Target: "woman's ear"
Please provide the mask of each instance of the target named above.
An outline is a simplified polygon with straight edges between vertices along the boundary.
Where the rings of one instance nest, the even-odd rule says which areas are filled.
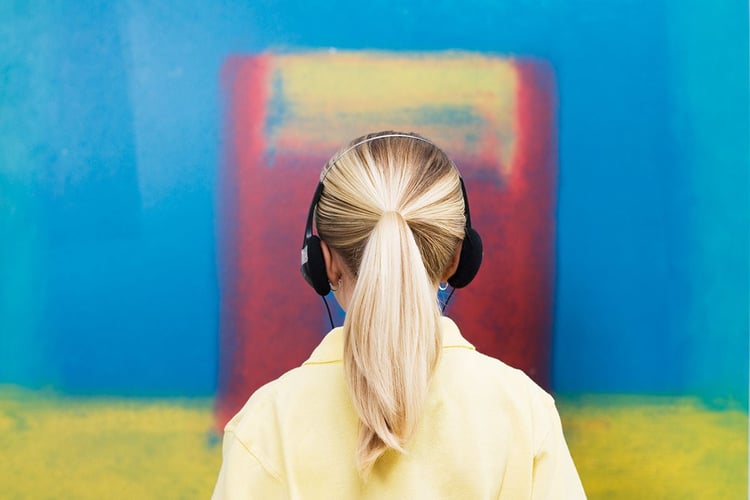
[[[453,259],[450,266],[446,271],[443,277],[441,277],[441,282],[447,282],[455,273],[458,267],[460,259],[462,247],[462,245],[460,242],[454,253]]]
[[[320,244],[326,269],[326,272],[329,282],[335,284],[340,280],[342,274],[340,269],[339,258],[331,250],[327,243],[321,240]]]

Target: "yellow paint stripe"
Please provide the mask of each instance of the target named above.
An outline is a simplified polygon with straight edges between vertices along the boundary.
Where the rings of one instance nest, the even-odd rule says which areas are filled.
[[[515,147],[518,73],[512,60],[461,52],[424,53],[348,52],[272,55],[271,110],[270,125],[267,129],[272,147],[292,152],[309,153],[311,149],[328,155],[353,137],[376,130],[389,129],[419,132],[433,139],[451,153],[464,157],[486,157],[489,151],[494,161],[507,173]]]
[[[136,400],[69,398],[42,396],[31,392],[1,391],[0,399],[0,498],[7,498],[145,499],[194,498],[209,498],[219,469],[221,458],[220,438],[213,429],[214,423],[211,400]]]
[[[220,437],[213,429],[214,423],[211,400],[140,400],[60,397],[48,394],[0,388],[0,482],[3,498],[209,498],[221,461]],[[705,408],[696,399],[605,396],[557,398],[570,449],[590,499],[747,498],[748,415],[744,410],[732,409],[717,411]]]
[[[748,463],[748,414],[740,409],[711,410],[703,406],[699,400],[691,398],[599,395],[575,398],[557,398],[567,440],[589,498],[594,499],[747,499]]]

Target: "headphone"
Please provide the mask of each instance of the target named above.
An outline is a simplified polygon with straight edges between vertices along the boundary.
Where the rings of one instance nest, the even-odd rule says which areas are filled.
[[[381,139],[392,137],[409,138],[427,143],[438,149],[436,145],[427,139],[412,134],[389,133],[368,138],[356,143],[337,156],[330,164],[329,168],[324,173],[316,189],[308,212],[303,243],[301,251],[301,272],[304,278],[315,290],[319,295],[325,297],[331,290],[330,284],[327,277],[326,268],[319,237],[313,234],[313,220],[316,208],[321,198],[326,174],[344,156],[354,149],[366,143]],[[464,201],[465,225],[465,236],[463,240],[459,261],[456,271],[447,281],[454,289],[465,287],[471,282],[478,272],[483,258],[483,245],[479,233],[472,227],[468,199],[463,179],[459,174],[460,185]]]

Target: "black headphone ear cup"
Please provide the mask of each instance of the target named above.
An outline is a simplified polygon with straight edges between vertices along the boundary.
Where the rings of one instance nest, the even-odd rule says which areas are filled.
[[[306,239],[305,249],[306,247],[306,263],[303,256],[302,273],[305,279],[315,290],[320,296],[326,296],[330,291],[330,284],[327,277],[325,262],[323,257],[320,239],[318,236],[312,235]]]
[[[448,283],[455,288],[461,288],[466,286],[471,282],[478,272],[482,262],[483,256],[483,244],[479,234],[474,228],[466,228],[466,233],[463,242],[458,266],[456,272],[448,279]]]

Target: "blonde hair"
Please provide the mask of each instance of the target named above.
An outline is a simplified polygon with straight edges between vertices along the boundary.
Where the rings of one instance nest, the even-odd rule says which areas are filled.
[[[366,477],[379,457],[389,448],[404,453],[404,446],[414,432],[425,400],[430,379],[438,361],[442,344],[439,329],[440,310],[435,291],[440,279],[450,267],[464,234],[465,220],[463,199],[458,171],[445,153],[430,143],[409,137],[383,137],[357,146],[338,159],[329,161],[322,174],[324,187],[316,212],[316,226],[321,239],[341,256],[356,281],[343,327],[345,335],[344,362],[347,381],[360,421],[356,462],[361,474]],[[349,147],[366,139],[393,133],[383,132],[354,139]]]

